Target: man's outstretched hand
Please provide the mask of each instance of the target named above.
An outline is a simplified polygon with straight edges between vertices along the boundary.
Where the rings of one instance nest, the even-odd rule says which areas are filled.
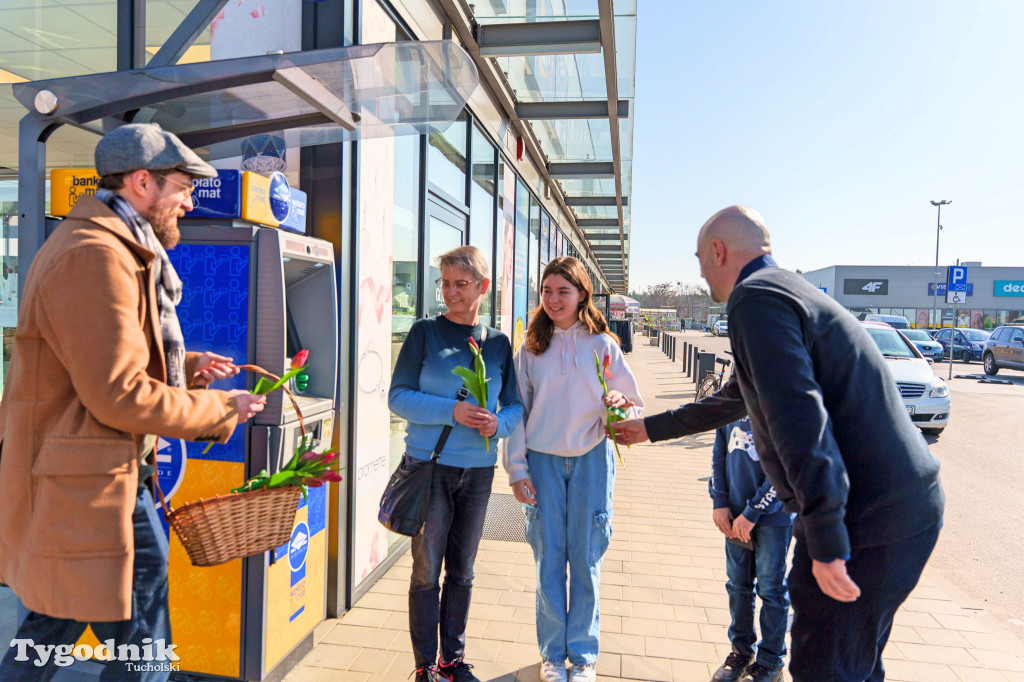
[[[631,445],[647,441],[649,438],[646,431],[645,424],[643,419],[632,419],[614,423],[611,428],[614,430],[616,439],[619,444],[626,445]],[[606,425],[606,432],[609,430]]]
[[[860,596],[861,592],[859,588],[849,576],[845,566],[846,562],[842,559],[836,559],[827,563],[812,559],[812,572],[822,592],[835,600],[843,602],[853,602]]]

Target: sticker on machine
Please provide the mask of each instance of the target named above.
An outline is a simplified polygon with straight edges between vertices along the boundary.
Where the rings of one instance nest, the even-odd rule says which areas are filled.
[[[169,502],[183,481],[186,468],[187,460],[185,441],[180,439],[167,439],[159,437],[156,447],[156,461],[158,481],[161,490],[164,494],[165,499]]]

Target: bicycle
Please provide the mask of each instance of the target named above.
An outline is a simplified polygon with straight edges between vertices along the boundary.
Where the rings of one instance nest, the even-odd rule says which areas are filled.
[[[717,373],[713,370],[707,370],[705,377],[700,381],[695,398],[696,402],[719,391],[724,383],[724,379],[726,368],[731,364],[730,360],[723,358],[716,358],[716,363],[722,365],[720,372]]]

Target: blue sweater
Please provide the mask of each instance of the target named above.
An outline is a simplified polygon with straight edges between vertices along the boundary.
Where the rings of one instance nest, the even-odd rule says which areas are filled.
[[[442,465],[464,468],[491,467],[495,465],[498,439],[509,436],[523,416],[523,408],[519,398],[512,352],[508,338],[496,329],[488,328],[482,347],[488,381],[488,410],[498,415],[497,433],[490,440],[490,450],[485,450],[484,440],[479,431],[454,422],[453,415],[457,393],[463,385],[462,379],[451,372],[457,366],[472,368],[472,355],[468,341],[471,335],[480,344],[485,327],[456,324],[442,315],[432,319],[419,320],[413,324],[398,356],[389,393],[389,408],[408,422],[405,441],[407,454],[416,459],[429,459],[444,426],[454,425],[438,461]],[[475,398],[468,396],[466,401],[476,404]]]
[[[712,498],[714,508],[729,508],[735,517],[741,514],[752,523],[768,526],[784,526],[792,524],[794,515],[783,511],[783,503],[778,497],[774,488],[762,470],[751,430],[749,416],[717,429],[712,458],[712,476],[709,482],[709,493]]]

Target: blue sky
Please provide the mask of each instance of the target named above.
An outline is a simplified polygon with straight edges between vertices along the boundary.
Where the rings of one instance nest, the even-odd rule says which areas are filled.
[[[985,266],[1024,266],[1024,3],[1017,0],[640,0],[638,12],[630,290],[665,281],[702,283],[694,252],[697,229],[718,209],[739,202],[761,211],[772,234],[774,253],[781,266],[805,271],[838,264],[875,265],[934,265],[936,212],[929,200],[951,199],[953,204],[943,207],[940,264],[981,260]]]

